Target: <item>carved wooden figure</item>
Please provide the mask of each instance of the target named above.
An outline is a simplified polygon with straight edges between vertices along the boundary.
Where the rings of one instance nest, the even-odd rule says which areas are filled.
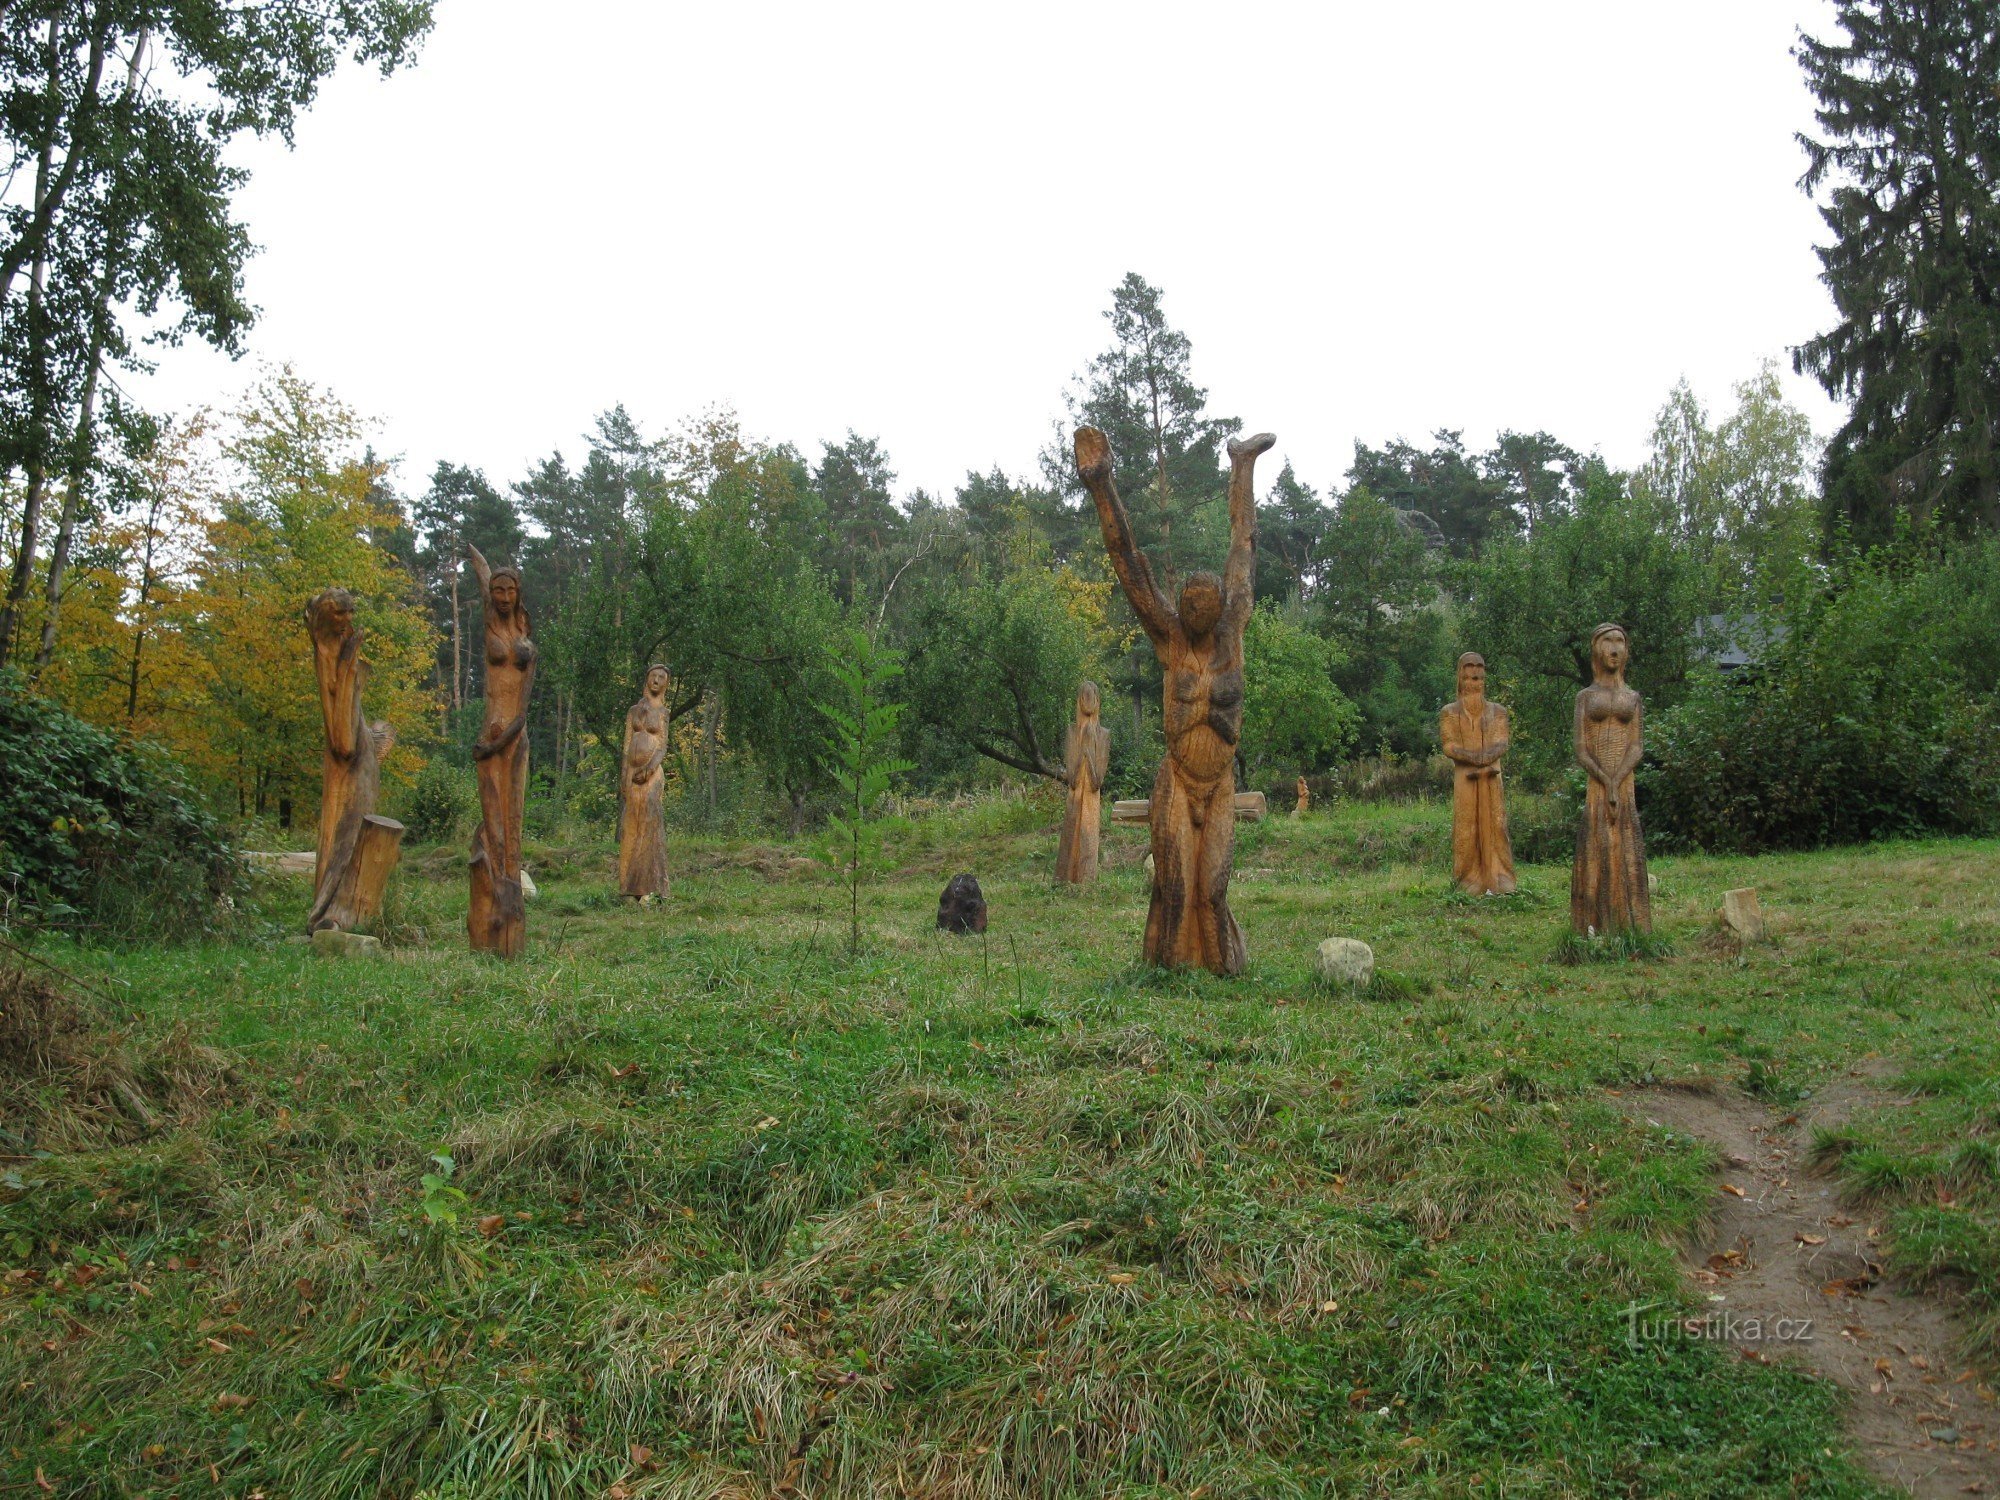
[[[668,744],[667,695],[671,680],[667,667],[656,664],[648,667],[641,697],[628,711],[623,749],[619,859],[620,894],[630,898],[665,897],[671,889],[665,841],[662,767]]]
[[[1108,729],[1100,722],[1101,702],[1098,686],[1087,679],[1080,684],[1076,700],[1076,719],[1067,732],[1065,748],[1065,769],[1068,785],[1067,804],[1057,852],[1056,879],[1063,883],[1088,884],[1097,878],[1101,827],[1101,789],[1107,769],[1110,740]]]
[[[468,545],[467,554],[478,578],[484,600],[485,714],[482,730],[473,748],[480,798],[480,822],[474,836],[470,873],[471,897],[467,927],[471,948],[511,958],[521,953],[526,929],[521,870],[521,843],[529,744],[524,725],[537,661],[530,620],[521,597],[520,574],[513,568],[492,569],[477,549]]]
[[[369,667],[360,653],[364,633],[355,624],[353,599],[346,589],[332,588],[315,595],[306,605],[305,619],[312,645],[324,723],[323,791],[315,866],[315,892],[307,923],[308,932],[331,928],[348,932],[370,920],[380,908],[384,886],[399,857],[403,824],[374,813],[379,794],[379,757],[395,742],[392,728],[385,722],[367,723],[361,704]]]
[[[1296,797],[1294,812],[1295,817],[1303,816],[1309,809],[1311,798],[1310,791],[1306,778],[1302,775],[1297,778],[1295,791]]]
[[[1582,936],[1651,929],[1650,900],[1642,831],[1637,813],[1633,774],[1642,756],[1643,700],[1624,683],[1630,643],[1623,627],[1604,623],[1594,631],[1591,644],[1593,683],[1577,694],[1574,723],[1576,757],[1587,773],[1587,789],[1573,866],[1571,900],[1573,929]]]
[[[1222,577],[1203,571],[1187,576],[1176,604],[1158,587],[1113,484],[1111,451],[1102,431],[1082,426],[1074,438],[1077,471],[1094,499],[1112,566],[1164,668],[1164,725],[1167,749],[1150,801],[1153,883],[1143,951],[1146,961],[1166,967],[1200,966],[1228,976],[1240,972],[1247,960],[1243,934],[1227,904],[1235,828],[1234,762],[1243,713],[1243,634],[1252,608],[1255,549],[1254,462],[1276,442],[1269,433],[1229,443],[1231,544]]]
[[[1478,653],[1468,652],[1459,657],[1457,668],[1459,696],[1441,710],[1439,728],[1443,752],[1454,764],[1453,875],[1461,887],[1472,894],[1507,894],[1517,889],[1499,763],[1509,748],[1510,716],[1505,708],[1485,699],[1485,662]]]

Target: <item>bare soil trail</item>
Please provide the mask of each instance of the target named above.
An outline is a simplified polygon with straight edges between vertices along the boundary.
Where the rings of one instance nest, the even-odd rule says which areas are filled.
[[[1689,1273],[1709,1303],[1710,1317],[1682,1322],[1681,1333],[1729,1341],[1748,1359],[1797,1359],[1847,1393],[1847,1428],[1858,1452],[1877,1477],[1916,1496],[2000,1495],[2000,1405],[1964,1354],[1963,1331],[1947,1306],[1935,1296],[1909,1289],[1885,1273],[1879,1248],[1882,1232],[1865,1209],[1844,1203],[1832,1174],[1814,1168],[1810,1150],[1814,1128],[1834,1128],[1861,1106],[1895,1102],[1878,1087],[1853,1074],[1782,1116],[1742,1093],[1650,1089],[1618,1100],[1633,1118],[1683,1132],[1712,1146],[1721,1158],[1714,1211],[1689,1248]]]

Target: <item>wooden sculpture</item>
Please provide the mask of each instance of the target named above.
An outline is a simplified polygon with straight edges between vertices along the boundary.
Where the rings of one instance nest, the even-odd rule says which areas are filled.
[[[521,598],[520,574],[513,568],[491,569],[481,553],[469,544],[466,551],[479,581],[484,602],[485,699],[483,728],[473,747],[480,799],[480,822],[474,836],[470,872],[471,897],[467,924],[471,948],[510,958],[521,953],[526,929],[521,870],[521,841],[529,747],[525,728],[536,660],[529,616]]]
[[[366,722],[362,702],[369,666],[360,654],[363,633],[355,624],[353,598],[346,589],[332,588],[315,595],[306,605],[305,619],[312,645],[324,723],[323,786],[316,857],[314,898],[307,920],[308,932],[331,928],[349,932],[372,918],[379,910],[386,880],[398,861],[404,825],[374,812],[379,796],[379,759],[395,741],[387,722]]]
[[[1224,976],[1239,973],[1247,960],[1243,935],[1227,904],[1235,825],[1234,763],[1243,713],[1243,635],[1252,608],[1255,549],[1254,462],[1276,442],[1269,433],[1229,443],[1231,544],[1222,577],[1203,571],[1187,576],[1177,605],[1158,587],[1114,486],[1110,448],[1101,430],[1085,426],[1074,437],[1077,470],[1094,501],[1113,568],[1165,671],[1163,716],[1167,754],[1158,772],[1150,802],[1153,884],[1143,952],[1147,962],[1167,967],[1201,966]]]
[[[1478,653],[1466,652],[1457,663],[1458,697],[1441,710],[1439,728],[1442,751],[1454,763],[1453,874],[1460,886],[1471,894],[1507,894],[1517,889],[1506,816],[1500,762],[1509,748],[1510,718],[1506,708],[1485,699],[1485,662]]]
[[[1309,810],[1311,798],[1310,791],[1306,778],[1302,775],[1297,778],[1295,790],[1296,800],[1294,811],[1294,817],[1301,817]]]
[[[1078,686],[1075,721],[1068,730],[1065,746],[1065,770],[1068,786],[1067,804],[1057,852],[1056,880],[1076,884],[1092,883],[1097,877],[1101,826],[1101,789],[1108,766],[1110,739],[1108,729],[1100,722],[1101,702],[1098,686],[1087,679]]]
[[[628,711],[622,760],[620,837],[618,866],[620,893],[628,898],[665,897],[670,888],[665,839],[662,767],[668,744],[667,695],[671,680],[667,667],[656,664],[648,667],[641,697]]]
[[[1587,789],[1573,866],[1571,900],[1573,930],[1583,936],[1651,929],[1650,900],[1642,832],[1637,812],[1633,774],[1642,756],[1643,700],[1624,680],[1630,645],[1623,627],[1604,623],[1594,631],[1591,643],[1593,682],[1577,694],[1574,723],[1576,757],[1587,773]]]

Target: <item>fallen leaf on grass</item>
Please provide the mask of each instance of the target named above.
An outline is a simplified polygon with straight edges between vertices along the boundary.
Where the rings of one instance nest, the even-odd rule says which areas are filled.
[[[1800,1231],[1795,1234],[1795,1238],[1800,1244],[1808,1246],[1819,1246],[1826,1244],[1826,1237],[1822,1235],[1814,1235]]]
[[[495,1213],[479,1217],[476,1226],[482,1237],[490,1239],[496,1236],[504,1229],[506,1221],[504,1214]]]
[[[1739,1198],[1746,1198],[1744,1190],[1732,1184],[1724,1183],[1720,1185],[1720,1191]]]
[[[212,1406],[219,1411],[233,1411],[245,1409],[254,1403],[254,1397],[236,1393],[223,1393],[216,1398]]]

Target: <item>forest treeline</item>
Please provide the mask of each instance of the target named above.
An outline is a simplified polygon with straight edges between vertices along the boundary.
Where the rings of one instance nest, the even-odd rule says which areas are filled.
[[[542,661],[531,723],[534,821],[610,821],[622,720],[651,661],[673,670],[674,796],[682,819],[803,829],[822,815],[832,786],[831,677],[853,624],[897,651],[907,791],[951,792],[1020,776],[1056,778],[1076,683],[1095,678],[1109,696],[1114,790],[1141,794],[1159,757],[1159,670],[1113,584],[1095,517],[1058,437],[1033,473],[971,472],[949,497],[902,491],[882,441],[854,432],[813,452],[753,437],[721,409],[652,433],[621,406],[602,415],[574,453],[554,452],[511,479],[442,461],[416,494],[394,490],[352,411],[294,371],[269,370],[234,409],[167,426],[115,521],[86,533],[64,598],[62,633],[32,682],[88,719],[165,744],[234,815],[303,826],[318,791],[321,733],[300,609],[312,591],[336,583],[355,591],[369,637],[371,709],[398,727],[390,773],[419,832],[444,831],[467,796],[469,744],[480,722],[479,601],[464,549],[519,563]],[[1267,790],[1360,756],[1428,757],[1459,651],[1479,649],[1516,717],[1515,778],[1558,786],[1569,761],[1569,709],[1599,620],[1625,623],[1653,718],[1649,797],[1675,832],[1707,842],[1806,842],[1907,828],[1985,826],[2000,607],[1991,534],[1916,523],[1865,547],[1819,488],[1820,446],[1767,365],[1712,414],[1682,384],[1666,396],[1646,463],[1625,473],[1547,433],[1503,433],[1479,450],[1453,431],[1357,448],[1346,474],[1317,484],[1283,466],[1263,492],[1240,779]],[[1227,547],[1223,444],[1240,424],[1213,409],[1159,291],[1134,274],[1112,292],[1108,342],[1070,391],[1058,433],[1085,421],[1108,432],[1140,540],[1169,575],[1212,564]]]
[[[801,829],[825,810],[833,761],[825,706],[855,627],[896,656],[907,789],[929,793],[1060,774],[1062,732],[1081,677],[1106,689],[1115,791],[1142,790],[1158,757],[1158,671],[1113,583],[1066,445],[1081,422],[1106,431],[1139,538],[1169,576],[1216,562],[1225,547],[1223,443],[1239,422],[1212,402],[1160,290],[1133,273],[1111,292],[1106,343],[1052,408],[1052,439],[1030,472],[970,471],[949,495],[899,488],[893,454],[861,426],[813,450],[754,434],[734,413],[603,413],[577,443],[509,476],[450,461],[399,488],[340,399],[291,368],[266,370],[232,408],[167,419],[132,408],[113,376],[163,335],[237,349],[251,320],[226,144],[243,131],[285,133],[344,54],[388,70],[407,62],[431,22],[421,0],[282,8],[268,27],[232,10],[211,25],[151,8],[48,0],[0,15],[0,86],[16,186],[0,217],[0,680],[119,733],[166,747],[221,814],[303,827],[318,789],[320,732],[300,608],[319,587],[349,587],[369,635],[370,710],[396,724],[393,793],[420,832],[448,829],[468,794],[464,758],[481,713],[476,593],[461,562],[468,544],[521,567],[542,661],[533,711],[531,820],[609,822],[621,721],[648,662],[672,668],[675,808],[682,818]],[[2000,98],[1990,88],[1996,0],[1846,0],[1827,39],[1801,38],[1797,56],[1819,103],[1802,185],[1822,208],[1832,325],[1792,355],[1848,412],[1825,445],[1763,367],[1711,412],[1683,384],[1665,396],[1647,461],[1621,472],[1574,434],[1505,431],[1483,447],[1453,428],[1359,444],[1343,474],[1276,473],[1263,492],[1240,778],[1264,788],[1364,757],[1426,757],[1460,650],[1485,653],[1493,692],[1515,709],[1514,777],[1559,788],[1569,763],[1569,710],[1598,621],[1624,623],[1650,718],[1645,797],[1662,837],[1743,847],[1993,824],[2000,503]],[[177,76],[205,88],[213,108],[158,80]]]

